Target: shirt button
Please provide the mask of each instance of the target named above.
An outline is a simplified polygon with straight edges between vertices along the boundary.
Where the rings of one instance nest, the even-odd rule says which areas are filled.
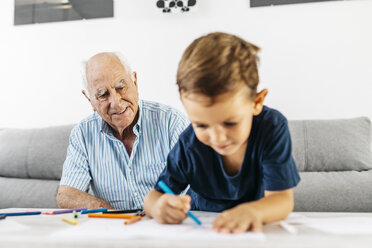
[[[136,197],[138,195],[137,192],[134,192],[134,196]]]
[[[128,172],[130,173],[131,172],[131,168],[128,168]]]

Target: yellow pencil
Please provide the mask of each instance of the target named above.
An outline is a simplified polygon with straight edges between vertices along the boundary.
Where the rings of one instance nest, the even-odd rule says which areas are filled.
[[[70,219],[66,217],[62,217],[62,220],[68,223],[73,225],[77,225],[78,223],[78,221],[76,220]]]

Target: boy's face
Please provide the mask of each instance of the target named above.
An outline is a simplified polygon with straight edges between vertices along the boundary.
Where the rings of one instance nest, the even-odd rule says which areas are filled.
[[[204,144],[211,147],[218,153],[223,156],[232,156],[246,149],[247,142],[251,129],[253,116],[258,115],[262,109],[264,99],[267,93],[267,89],[259,92],[254,100],[248,96],[248,89],[243,85],[239,91],[225,93],[216,97],[211,106],[211,98],[202,94],[195,93],[185,94],[181,94],[181,99],[198,139]]]

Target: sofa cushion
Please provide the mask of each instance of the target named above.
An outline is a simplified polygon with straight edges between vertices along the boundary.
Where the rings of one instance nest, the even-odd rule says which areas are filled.
[[[299,185],[294,188],[295,211],[326,212],[372,212],[372,170],[359,172],[359,171],[328,172],[304,172],[300,173],[301,181]]]
[[[66,157],[69,135],[73,126],[74,125],[64,125],[66,126],[51,127],[35,129],[4,129],[0,131],[0,176],[6,177],[25,178],[48,179],[55,179],[59,180],[61,176],[63,163]]]
[[[317,120],[289,121],[289,126],[292,142],[293,156],[299,171],[342,171],[353,170],[360,171],[372,168],[371,135],[371,121],[366,117],[359,118],[332,120]]]
[[[24,179],[18,178],[10,178],[0,177],[0,209],[7,208],[57,208],[56,195],[59,185],[59,181],[57,180]]]

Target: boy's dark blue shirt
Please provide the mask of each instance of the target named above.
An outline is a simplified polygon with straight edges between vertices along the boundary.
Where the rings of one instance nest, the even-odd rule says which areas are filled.
[[[198,140],[191,125],[181,134],[178,142],[169,154],[167,160],[167,165],[157,180],[162,180],[177,194],[181,193],[190,184],[190,188],[187,193],[192,197],[191,209],[198,210],[219,212],[233,207],[242,203],[257,200],[263,197],[265,190],[272,191],[284,190],[295,187],[300,180],[298,172],[291,153],[291,140],[286,118],[278,111],[264,106],[262,111],[259,115],[254,117],[245,155],[241,169],[236,175],[230,176],[224,170],[221,156],[210,147],[205,145]],[[155,190],[163,192],[156,183]]]

